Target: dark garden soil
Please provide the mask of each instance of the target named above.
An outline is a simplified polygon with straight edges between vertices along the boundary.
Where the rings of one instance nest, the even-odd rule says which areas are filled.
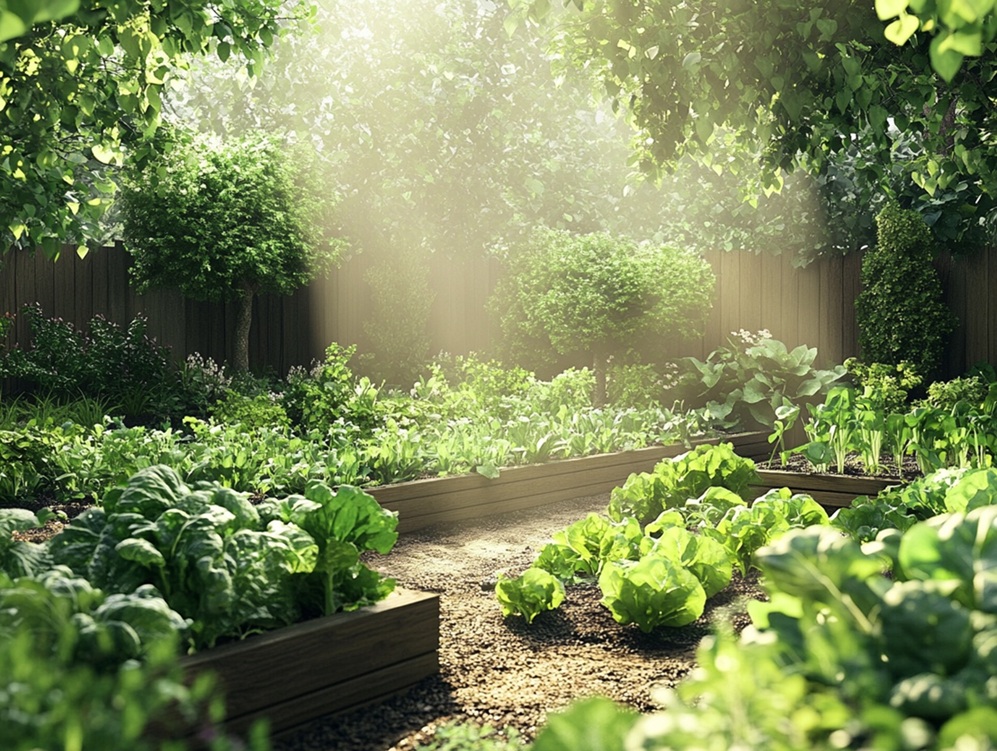
[[[643,710],[653,709],[652,690],[657,686],[671,686],[693,668],[696,646],[716,621],[732,622],[737,629],[746,625],[745,599],[762,596],[755,578],[736,579],[728,589],[711,600],[703,617],[691,626],[645,635],[633,626],[621,627],[599,603],[600,593],[596,586],[569,587],[565,603],[556,611],[543,613],[529,626],[518,617],[503,619],[492,588],[500,570],[513,577],[529,566],[549,535],[593,511],[604,511],[609,497],[602,495],[461,523],[443,524],[401,537],[391,554],[374,558],[369,562],[381,572],[396,578],[400,587],[436,592],[441,595],[440,673],[399,696],[339,717],[324,718],[275,739],[274,751],[398,751],[416,748],[431,737],[435,726],[452,721],[467,721],[499,727],[513,726],[529,741],[548,715],[581,697],[600,694]]]
[[[892,459],[883,457],[880,474],[869,474],[857,455],[851,455],[846,458],[843,475],[853,477],[874,477],[878,479],[896,479],[909,482],[923,476],[915,458],[911,457],[906,457],[900,473],[896,471],[896,466]],[[826,473],[817,473],[805,457],[797,454],[788,457],[788,461],[784,464],[777,460],[769,462],[760,462],[757,466],[761,469],[781,470],[810,475],[821,474],[825,475],[836,474],[836,467],[831,467],[832,472]]]

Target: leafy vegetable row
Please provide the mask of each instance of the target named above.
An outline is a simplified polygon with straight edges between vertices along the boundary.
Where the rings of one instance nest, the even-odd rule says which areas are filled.
[[[565,598],[565,584],[596,578],[603,594],[602,602],[620,624],[635,624],[646,633],[663,626],[680,627],[701,617],[708,599],[729,586],[735,568],[744,574],[755,550],[790,528],[830,522],[826,512],[811,498],[782,489],[769,492],[749,505],[745,499],[755,474],[753,461],[735,456],[730,444],[700,447],[680,457],[659,463],[651,473],[634,474],[612,494],[607,515],[592,514],[554,534],[552,540],[544,547],[531,567],[518,578],[499,577],[495,593],[505,616],[521,615],[530,623],[541,612],[558,607]]]
[[[396,515],[381,508],[371,496],[352,486],[342,486],[335,492],[321,482],[310,482],[304,494],[254,504],[243,494],[213,483],[190,487],[170,467],[154,466],[138,472],[128,483],[107,493],[101,506],[90,508],[45,543],[0,542],[0,564],[16,575],[46,577],[49,570],[62,568],[105,592],[126,595],[155,592],[188,623],[186,636],[194,649],[213,645],[221,639],[237,638],[319,615],[358,607],[384,598],[395,585],[359,561],[362,550],[387,553],[396,541]],[[21,511],[0,509],[0,519],[6,517],[8,526],[31,523]]]
[[[790,531],[755,554],[770,601],[750,604],[753,625],[737,637],[727,631],[705,641],[698,652],[699,669],[676,688],[660,695],[661,710],[641,716],[599,698],[576,705],[539,734],[532,751],[567,751],[573,738],[598,737],[607,751],[624,749],[722,751],[733,748],[762,748],[775,750],[860,748],[941,750],[993,748],[997,740],[997,597],[997,507],[989,505],[919,521],[905,532],[887,530],[878,540],[862,545],[825,525]]]

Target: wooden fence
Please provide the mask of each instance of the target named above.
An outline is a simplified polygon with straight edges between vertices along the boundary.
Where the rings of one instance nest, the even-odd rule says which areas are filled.
[[[704,336],[690,345],[687,353],[702,357],[724,342],[730,331],[766,329],[792,347],[801,343],[818,348],[820,365],[827,366],[859,353],[853,301],[860,290],[860,257],[825,259],[802,269],[793,268],[787,257],[765,254],[715,253],[707,256],[718,277],[714,304]],[[15,250],[3,256],[0,271],[0,312],[18,312],[25,303],[39,303],[44,313],[83,325],[97,314],[124,325],[140,313],[149,319],[149,333],[170,349],[178,360],[195,351],[220,361],[231,357],[230,325],[235,311],[232,305],[187,301],[174,292],[159,291],[137,296],[128,284],[128,254],[118,247],[91,252],[82,260],[68,250],[54,264],[41,254]],[[372,292],[364,277],[371,261],[359,254],[330,276],[286,298],[262,297],[255,304],[250,356],[253,367],[284,374],[291,365],[306,365],[320,356],[332,340],[365,351],[368,339],[363,326],[372,313]],[[431,351],[461,354],[486,348],[497,330],[483,305],[501,270],[490,261],[453,261],[434,256],[428,273],[434,299],[430,317]],[[961,320],[948,351],[947,371],[954,376],[977,362],[997,363],[997,301],[990,295],[997,281],[997,250],[989,249],[969,259],[942,259],[938,264],[948,303]],[[7,343],[28,342],[27,324],[20,315]]]

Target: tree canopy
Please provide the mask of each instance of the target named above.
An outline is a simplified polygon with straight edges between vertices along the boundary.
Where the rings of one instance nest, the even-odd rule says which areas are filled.
[[[640,133],[636,144],[646,169],[674,165],[684,154],[693,156],[717,170],[747,173],[760,162],[759,189],[778,189],[784,172],[800,168],[819,174],[841,154],[858,153],[857,172],[865,184],[881,188],[896,165],[931,198],[955,190],[961,210],[981,215],[990,209],[997,191],[997,151],[993,149],[997,110],[992,105],[989,82],[997,75],[997,55],[961,58],[959,71],[942,68],[951,80],[937,74],[931,67],[961,43],[953,32],[915,33],[901,47],[888,39],[879,14],[908,3],[866,0],[823,0],[802,4],[794,0],[675,2],[663,0],[565,0],[572,7],[558,12],[560,53],[580,66],[594,68],[618,106],[626,108]],[[515,18],[539,18],[552,10],[546,0],[510,0]],[[951,14],[924,0],[909,3],[925,22],[951,20]],[[713,159],[718,142],[737,142],[742,148],[725,162]],[[967,42],[962,51],[977,51]]]
[[[574,365],[592,365],[596,375],[598,404],[606,401],[606,369],[610,358],[662,354],[661,349],[701,335],[711,306],[715,279],[710,265],[696,253],[603,233],[577,234],[541,227],[534,230],[527,239],[510,247],[496,250],[510,272],[500,282],[488,305],[497,313],[509,358],[532,368],[549,352],[576,358]]]
[[[163,93],[192,56],[214,53],[223,59],[235,54],[246,58],[252,71],[279,33],[284,22],[305,14],[304,2],[275,0],[185,0],[181,3],[164,0],[45,0],[39,3],[7,2],[0,20],[0,76],[0,248],[39,246],[55,256],[64,243],[81,245],[100,236],[99,221],[110,204],[115,187],[110,171],[121,163],[126,147],[140,159],[156,150],[152,138],[159,125]]]
[[[289,294],[338,261],[346,246],[336,235],[332,216],[334,197],[312,176],[305,156],[288,151],[275,137],[251,135],[226,141],[205,136],[185,141],[138,170],[120,191],[126,250],[134,257],[130,271],[140,291],[156,287],[172,287],[197,300],[233,300],[239,302],[234,328],[233,367],[245,371],[249,365],[248,348],[253,299],[258,292]]]

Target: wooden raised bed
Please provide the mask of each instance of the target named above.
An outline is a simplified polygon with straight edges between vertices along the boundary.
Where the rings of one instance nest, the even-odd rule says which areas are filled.
[[[902,480],[891,478],[860,477],[830,474],[811,474],[782,470],[758,469],[760,481],[756,485],[760,494],[772,488],[788,487],[795,493],[804,493],[813,497],[818,503],[828,508],[848,507],[857,496],[874,496],[886,488],[902,484]]]
[[[605,493],[624,483],[630,474],[649,471],[662,459],[676,456],[689,450],[681,445],[653,446],[632,451],[562,460],[540,465],[504,468],[498,478],[490,479],[476,474],[420,480],[365,489],[384,507],[399,512],[399,533],[411,532],[436,523],[458,521],[539,506],[582,496]],[[760,460],[768,458],[771,448],[764,434],[755,432],[694,441],[693,444],[731,442],[739,456]]]
[[[243,734],[258,718],[268,718],[272,732],[279,733],[324,715],[346,711],[397,694],[439,670],[439,598],[436,594],[399,590],[378,604],[355,611],[319,618],[180,658],[188,677],[207,671],[215,673],[225,693],[227,711],[225,729]]]

